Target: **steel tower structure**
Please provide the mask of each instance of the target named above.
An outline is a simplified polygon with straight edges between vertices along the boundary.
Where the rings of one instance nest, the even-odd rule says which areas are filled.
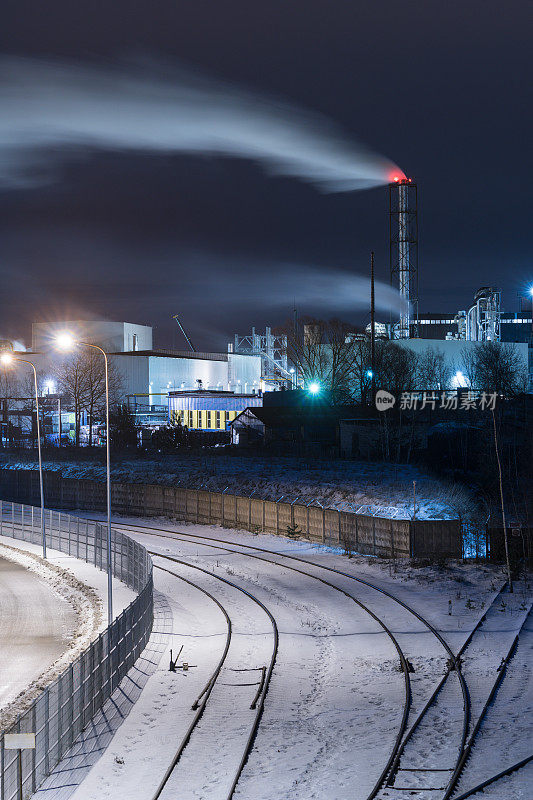
[[[407,178],[395,178],[389,186],[390,254],[390,269],[391,285],[397,283],[402,300],[399,322],[392,326],[394,338],[408,338],[418,336],[418,230],[417,207],[417,185]]]

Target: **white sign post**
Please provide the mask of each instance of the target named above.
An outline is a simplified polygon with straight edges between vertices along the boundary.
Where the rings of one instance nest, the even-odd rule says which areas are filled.
[[[19,733],[15,734],[4,734],[4,749],[8,750],[33,749],[36,747],[35,740],[35,733]]]
[[[18,800],[23,800],[22,756],[22,749],[35,749],[36,745],[35,740],[35,733],[17,733],[13,734],[4,734],[4,750],[18,750]]]

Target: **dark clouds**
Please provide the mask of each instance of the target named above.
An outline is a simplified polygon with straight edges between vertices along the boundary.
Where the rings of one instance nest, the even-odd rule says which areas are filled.
[[[466,306],[478,284],[503,284],[506,308],[515,309],[516,293],[532,277],[529,241],[530,105],[528,98],[528,4],[487,2],[411,3],[303,2],[258,4],[246,2],[144,3],[50,3],[40,7],[23,0],[3,10],[2,51],[17,56],[59,57],[109,65],[133,52],[174,59],[217,77],[316,111],[394,160],[418,180],[420,197],[420,279],[423,308],[451,310]],[[212,346],[209,335],[201,342],[202,314],[208,331],[242,329],[275,321],[276,311],[261,304],[271,282],[277,295],[284,285],[288,296],[277,316],[282,319],[293,305],[294,281],[285,281],[292,265],[360,274],[367,269],[369,249],[376,249],[379,277],[387,280],[387,196],[383,188],[357,194],[325,195],[290,178],[270,178],[252,163],[210,157],[98,153],[59,166],[56,185],[0,195],[0,263],[4,272],[2,326],[19,335],[32,318],[76,307],[89,313],[155,324],[163,341],[173,331],[167,313],[181,312],[185,322],[197,328],[201,346]],[[340,285],[331,272],[332,297]],[[254,299],[253,284],[261,288]],[[199,262],[190,255],[203,253]]]

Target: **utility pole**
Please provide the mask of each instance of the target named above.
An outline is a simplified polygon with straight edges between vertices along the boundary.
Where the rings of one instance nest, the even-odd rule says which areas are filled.
[[[372,250],[371,255],[371,306],[370,310],[371,316],[371,405],[374,406],[375,394],[375,296],[374,273],[374,253]]]
[[[510,593],[513,593],[513,587],[510,563],[508,537],[506,522],[504,499],[503,489],[502,470],[500,457],[496,423],[495,409],[492,409],[493,427],[495,449],[498,468],[499,482],[500,496],[503,527],[503,532],[507,572],[509,589]]]

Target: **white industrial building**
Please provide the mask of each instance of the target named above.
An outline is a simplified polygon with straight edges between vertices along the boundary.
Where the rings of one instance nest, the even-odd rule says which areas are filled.
[[[100,346],[110,355],[110,359],[118,368],[122,377],[124,401],[131,398],[148,405],[166,405],[169,391],[202,389],[220,390],[238,393],[250,393],[259,392],[261,388],[261,356],[229,353],[212,353],[153,349],[151,327],[132,323],[108,321],[69,321],[58,323],[34,323],[32,327],[32,349],[23,356],[34,361],[42,381],[53,380],[56,366],[61,360],[70,357],[56,349],[55,342],[58,333],[67,331],[76,339]]]

